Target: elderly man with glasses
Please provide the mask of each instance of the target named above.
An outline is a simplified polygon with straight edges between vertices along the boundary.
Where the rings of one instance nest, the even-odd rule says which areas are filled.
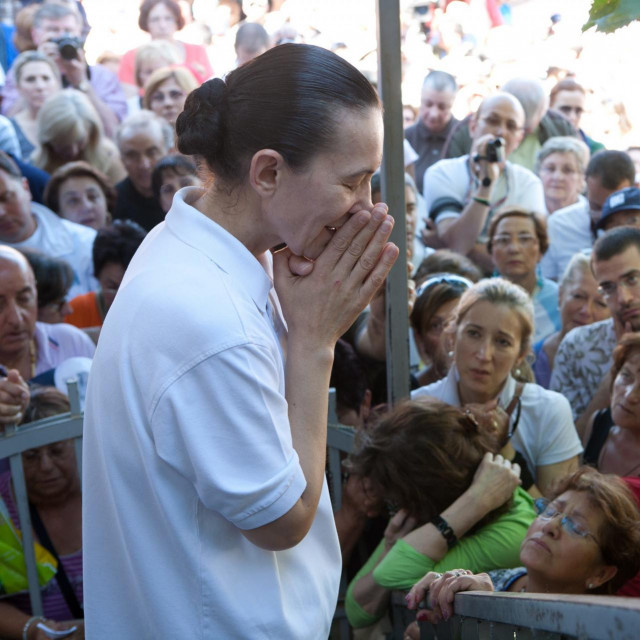
[[[427,169],[424,178],[424,195],[430,218],[435,222],[438,235],[446,247],[470,257],[489,272],[492,268],[491,260],[486,250],[486,232],[493,213],[504,205],[518,205],[540,213],[545,211],[544,193],[540,180],[529,170],[511,163],[507,159],[520,143],[524,134],[525,115],[522,107],[515,97],[506,93],[498,93],[485,99],[471,120],[469,126],[473,141],[470,154],[457,158],[441,160]]]

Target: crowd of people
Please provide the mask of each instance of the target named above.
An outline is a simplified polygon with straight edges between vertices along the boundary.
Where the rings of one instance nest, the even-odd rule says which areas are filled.
[[[25,589],[4,590],[0,565],[0,637],[43,640],[45,625],[75,640],[88,637],[163,637],[169,624],[180,637],[237,632],[241,637],[327,637],[341,568],[346,579],[345,612],[358,637],[384,638],[392,590],[406,590],[409,609],[430,600],[417,619],[435,622],[451,617],[455,592],[471,590],[640,595],[640,145],[624,107],[616,107],[617,127],[594,127],[587,104],[599,99],[563,58],[537,75],[502,60],[498,46],[518,9],[506,0],[461,0],[402,4],[405,212],[390,212],[406,229],[411,398],[390,409],[387,405],[385,284],[398,250],[387,242],[393,223],[382,201],[380,167],[382,130],[367,28],[351,42],[340,28],[296,0],[140,0],[117,42],[103,40],[108,27],[91,0],[14,0],[0,32],[0,424],[25,423],[66,412],[69,404],[55,370],[68,361],[94,361],[86,400],[85,475],[81,488],[72,444],[63,442],[27,451],[22,458],[43,578],[44,616],[33,616]],[[332,516],[324,473],[327,390],[336,388],[338,420],[354,429],[355,451],[343,460],[343,503]],[[0,527],[20,529],[8,462],[0,460]],[[240,623],[241,607],[228,583],[260,603],[263,618]],[[547,43],[557,53],[562,21],[558,14],[549,21]],[[415,52],[428,51],[426,66],[410,64]],[[415,622],[404,634],[419,638]]]

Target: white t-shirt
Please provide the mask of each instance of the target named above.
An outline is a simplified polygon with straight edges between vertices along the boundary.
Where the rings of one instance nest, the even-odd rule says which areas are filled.
[[[96,231],[89,227],[72,222],[62,218],[46,207],[32,201],[31,206],[31,212],[36,221],[36,229],[32,235],[24,241],[17,243],[4,243],[17,249],[28,248],[36,249],[45,253],[50,256],[63,259],[68,262],[74,272],[74,281],[68,293],[68,299],[97,289],[98,284],[93,274],[93,259],[92,254]]]
[[[326,640],[336,604],[341,568],[341,557],[326,481],[312,528],[296,547],[278,552],[262,550],[248,541],[240,531],[263,526],[289,512],[307,486],[292,440],[284,391],[284,368],[278,338],[266,307],[273,282],[259,261],[235,238],[190,205],[204,192],[199,188],[186,188],[177,193],[167,218],[148,235],[132,261],[104,324],[89,379],[86,399],[83,476],[84,597],[86,634],[90,638],[146,639],[303,638]]]
[[[538,467],[562,462],[580,454],[583,450],[574,425],[569,403],[561,394],[547,390],[535,383],[526,383],[522,391],[520,419],[511,441],[514,448],[523,455],[534,478]],[[441,380],[413,391],[411,395],[412,400],[427,396],[434,397],[452,406],[460,407],[461,403],[458,392],[458,373],[454,364],[447,376]],[[510,374],[499,396],[499,405],[504,409],[509,405],[514,395],[517,383]],[[511,415],[512,425],[516,417],[516,410]]]
[[[457,218],[469,201],[471,194],[471,177],[468,154],[457,158],[439,160],[425,171],[423,192],[426,202],[427,210],[430,216],[437,201],[446,198],[457,202],[459,206],[444,207],[435,217],[436,222],[451,218]],[[490,198],[491,206],[483,231],[485,234],[490,219],[494,211],[508,205],[517,205],[545,216],[546,208],[542,183],[536,175],[524,167],[507,162],[494,187]]]
[[[540,261],[541,270],[544,277],[556,280],[560,280],[573,255],[579,252],[590,250],[594,240],[591,229],[591,222],[588,201],[582,196],[578,202],[558,210],[547,218],[547,228],[549,243],[549,248]]]

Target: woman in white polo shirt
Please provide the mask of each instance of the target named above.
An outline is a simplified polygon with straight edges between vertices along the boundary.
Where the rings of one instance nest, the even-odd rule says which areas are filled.
[[[577,468],[579,455],[582,450],[572,419],[569,403],[563,396],[532,383],[517,383],[510,373],[528,355],[533,329],[533,307],[530,299],[523,289],[501,278],[490,278],[476,283],[462,295],[449,329],[453,345],[453,364],[446,378],[412,392],[412,397],[431,396],[454,406],[465,407],[473,413],[486,428],[497,431],[503,443],[502,453],[507,459],[518,462],[522,468],[523,487],[536,497],[547,492],[554,480]]]
[[[88,637],[147,638],[327,638],[336,602],[341,560],[324,474],[328,386],[335,342],[370,300],[398,255],[397,247],[386,243],[393,224],[385,205],[371,205],[369,179],[380,163],[382,150],[381,108],[375,90],[355,68],[326,49],[289,43],[273,49],[229,74],[225,81],[215,78],[190,94],[176,125],[180,152],[197,156],[208,177],[207,188],[189,187],[178,191],[165,221],[148,236],[131,263],[103,327],[87,394],[84,447],[85,618]],[[282,243],[288,247],[271,257],[269,249]]]

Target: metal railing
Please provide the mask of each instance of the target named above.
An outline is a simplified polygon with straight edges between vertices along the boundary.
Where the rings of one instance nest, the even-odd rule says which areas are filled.
[[[67,382],[70,412],[39,420],[19,427],[12,425],[6,427],[4,433],[0,433],[0,459],[9,458],[13,487],[18,511],[20,530],[22,534],[23,547],[33,615],[42,615],[42,600],[37,575],[32,527],[22,461],[22,453],[27,450],[48,445],[57,442],[73,438],[79,476],[82,477],[82,436],[83,418],[81,410],[77,382],[73,380]]]
[[[637,640],[640,636],[640,603],[637,599],[612,596],[509,593],[470,592],[457,594],[455,598],[455,615],[448,621],[435,626],[428,623],[420,623],[421,640],[468,640],[473,639],[516,640]],[[394,638],[403,638],[394,630]]]

